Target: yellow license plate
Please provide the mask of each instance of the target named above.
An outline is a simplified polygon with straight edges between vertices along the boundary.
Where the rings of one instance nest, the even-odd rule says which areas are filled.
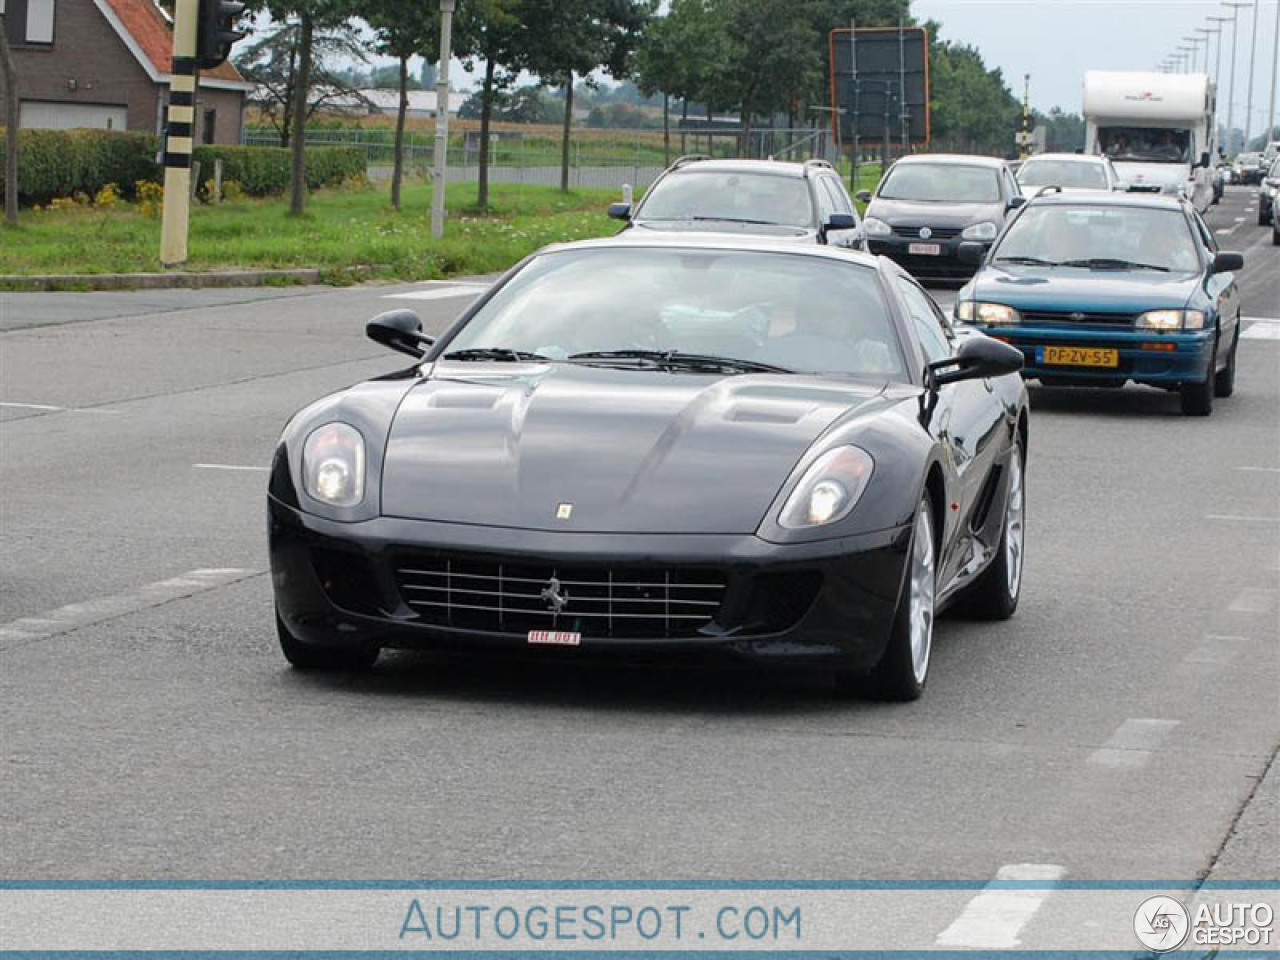
[[[1038,360],[1040,364],[1093,367],[1119,367],[1119,355],[1116,349],[1070,347],[1066,346],[1047,346],[1038,349]]]

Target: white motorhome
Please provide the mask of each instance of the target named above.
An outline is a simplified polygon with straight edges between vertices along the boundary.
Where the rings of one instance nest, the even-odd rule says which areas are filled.
[[[1202,212],[1211,204],[1213,195],[1213,162],[1216,158],[1215,88],[1206,75],[1091,71],[1085,74],[1083,111],[1086,122],[1085,152],[1109,156],[1129,190],[1184,195]]]

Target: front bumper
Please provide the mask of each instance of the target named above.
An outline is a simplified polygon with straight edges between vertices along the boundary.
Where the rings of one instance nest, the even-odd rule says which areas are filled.
[[[977,268],[973,265],[959,261],[958,252],[960,244],[965,241],[959,236],[943,239],[932,237],[927,240],[916,237],[894,235],[870,237],[868,243],[869,252],[876,255],[883,255],[893,260],[914,276],[966,279],[974,274]],[[910,245],[922,243],[937,244],[941,252],[936,255],[911,254]],[[984,248],[989,249],[991,242],[983,242]]]
[[[909,525],[854,537],[778,546],[753,536],[568,534],[387,518],[344,524],[309,515],[268,497],[270,563],[277,611],[287,629],[302,642],[323,646],[424,648],[576,658],[593,654],[722,654],[751,659],[782,659],[866,670],[879,661],[887,642],[904,577],[910,537]],[[406,550],[418,556],[447,556],[473,562],[575,567],[587,566],[716,571],[725,581],[722,601],[711,620],[689,636],[665,633],[614,635],[598,625],[581,628],[581,646],[565,648],[530,647],[527,629],[484,628],[426,621],[421,609],[407,604],[400,566]],[[574,630],[567,614],[551,629]]]
[[[1094,326],[1074,328],[1063,325],[1045,326],[980,326],[984,333],[1018,347],[1024,354],[1023,378],[1050,382],[1078,382],[1084,384],[1113,385],[1133,382],[1168,387],[1203,380],[1210,365],[1213,340],[1212,326],[1206,330],[1173,334],[1160,334],[1130,329],[1110,330]],[[1113,349],[1118,352],[1118,367],[1092,367],[1043,364],[1039,348],[1047,346],[1066,346]]]

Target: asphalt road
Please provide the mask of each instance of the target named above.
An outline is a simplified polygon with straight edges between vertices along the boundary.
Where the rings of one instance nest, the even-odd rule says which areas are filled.
[[[1232,879],[1276,877],[1275,792],[1256,789],[1277,748],[1277,604],[1280,558],[1280,250],[1252,220],[1252,190],[1233,189],[1210,216],[1224,248],[1245,251],[1244,304],[1252,335],[1241,343],[1237,392],[1206,420],[1179,416],[1176,397],[1152,390],[1032,392],[1028,562],[1021,610],[1009,623],[940,622],[928,694],[910,706],[838,701],[817,678],[668,668],[505,666],[388,654],[368,677],[320,677],[290,672],[276,651],[264,543],[264,467],[285,418],[311,398],[398,365],[362,335],[363,320],[381,308],[412,305],[437,329],[465,304],[468,288],[448,285],[158,293],[0,294],[0,875],[25,878],[986,879],[1008,864],[1056,864],[1070,879],[1197,879],[1218,864]]]

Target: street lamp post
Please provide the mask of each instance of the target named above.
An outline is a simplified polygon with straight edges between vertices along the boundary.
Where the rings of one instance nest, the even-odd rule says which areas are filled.
[[[1280,4],[1277,4],[1275,18],[1273,42],[1273,59],[1271,75],[1270,96],[1267,117],[1268,130],[1267,139],[1269,140],[1280,136],[1276,131],[1277,126],[1276,105],[1277,67],[1280,62]]]
[[[436,126],[433,156],[433,173],[431,219],[431,233],[436,240],[444,236],[445,211],[445,192],[447,172],[448,119],[449,107],[449,65],[451,58],[451,42],[452,20],[456,0],[440,0],[441,20],[440,58],[437,79]]]
[[[1230,73],[1227,132],[1227,144],[1230,149],[1234,126],[1234,94],[1236,70],[1236,58],[1239,10],[1253,5],[1251,0],[1242,0],[1238,3],[1231,0],[1224,0],[1223,5],[1232,10],[1232,51]]]
[[[1192,72],[1198,72],[1199,68],[1199,45],[1207,42],[1205,37],[1184,37],[1184,41],[1191,44],[1193,69]],[[1205,56],[1205,72],[1207,72],[1207,55],[1208,51],[1206,45]]]
[[[1243,148],[1247,150],[1250,139],[1252,116],[1252,106],[1258,26],[1258,16],[1259,2],[1253,2],[1253,28],[1251,32],[1250,45],[1251,46],[1247,100],[1244,128],[1244,139]]]

